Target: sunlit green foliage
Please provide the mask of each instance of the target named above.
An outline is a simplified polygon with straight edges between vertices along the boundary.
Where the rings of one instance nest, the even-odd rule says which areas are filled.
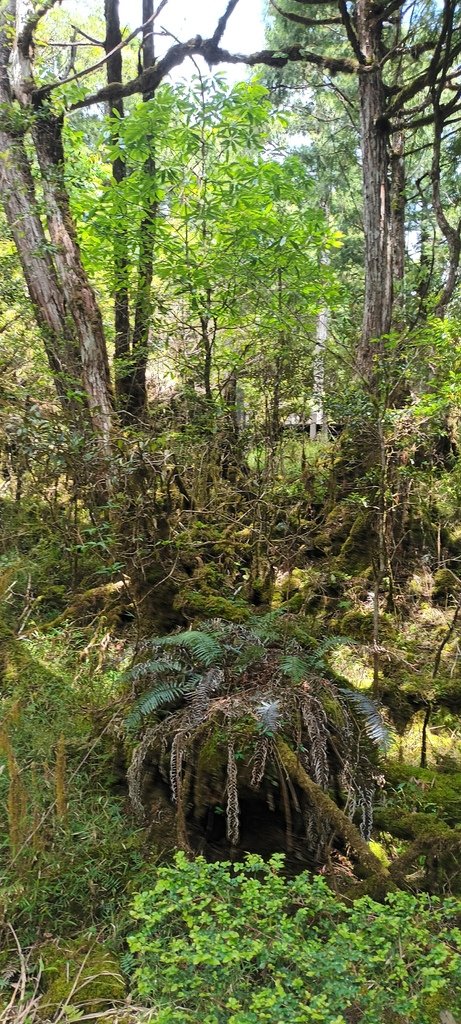
[[[197,1024],[261,1024],[265,1021],[332,1024],[344,1024],[356,1015],[366,1024],[395,1020],[402,1024],[433,1024],[435,1013],[443,1009],[460,1010],[461,958],[461,933],[458,926],[459,903],[449,899],[444,901],[402,893],[390,895],[383,906],[365,898],[348,907],[339,901],[319,876],[312,881],[303,873],[290,882],[282,875],[282,859],[276,856],[268,863],[253,855],[243,864],[208,864],[201,858],[191,863],[182,855],[177,855],[175,866],[158,869],[152,888],[134,898],[132,915],[138,926],[129,940],[136,988],[145,1003],[151,1007],[154,1024]]]

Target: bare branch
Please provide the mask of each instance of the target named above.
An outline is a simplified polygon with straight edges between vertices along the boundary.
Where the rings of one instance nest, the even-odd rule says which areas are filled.
[[[84,77],[103,66],[113,55],[131,42],[136,36],[145,31],[149,24],[154,22],[166,5],[169,0],[161,0],[160,4],[149,19],[130,34],[109,53],[106,53],[105,56],[88,68],[84,69],[62,82],[55,82],[40,88],[34,92],[34,100],[39,103],[55,89],[63,85],[71,83]]]
[[[338,0],[338,5],[341,17],[341,20],[344,26],[348,40],[359,63],[363,65],[366,63],[366,59],[361,50],[356,33],[353,26],[347,7],[346,0]]]
[[[212,41],[215,45],[219,45],[221,41],[228,23],[229,19],[240,0],[229,0],[226,10],[219,20],[213,36],[211,37]]]
[[[17,40],[17,46],[19,51],[25,56],[29,56],[29,50],[33,43],[33,36],[36,28],[41,20],[46,14],[50,10],[58,3],[61,3],[61,0],[44,0],[43,4],[30,14],[30,17],[27,19]]]
[[[57,42],[40,39],[35,39],[35,46],[42,47],[58,48],[65,49],[71,46],[76,48],[81,47],[88,47],[97,45],[99,46],[103,46],[103,44],[98,44],[73,40],[68,42]]]
[[[141,93],[153,94],[160,84],[173,68],[183,63],[185,59],[195,56],[202,56],[210,67],[220,63],[237,64],[242,63],[252,67],[261,64],[272,67],[281,68],[292,62],[306,62],[334,73],[356,74],[359,69],[358,63],[351,59],[330,57],[310,52],[300,45],[292,45],[281,50],[263,50],[248,55],[234,54],[215,46],[211,39],[204,40],[199,35],[185,43],[179,43],[171,47],[163,58],[136,78],[123,85],[114,84],[103,88],[68,107],[69,111]],[[53,89],[57,87],[58,83],[38,89],[35,94],[35,101],[39,102]]]
[[[71,26],[74,32],[80,35],[87,40],[92,44],[99,47],[104,47],[104,41],[98,40],[91,36],[80,28],[72,24]]]
[[[291,12],[286,11],[278,6],[275,0],[270,0],[271,6],[282,16],[288,20],[306,27],[320,26],[334,24],[341,24],[341,18],[334,16],[320,19],[310,18]]]
[[[447,59],[453,60],[461,54],[461,33],[456,36],[459,40],[456,46],[451,45],[451,40],[453,27],[454,5],[453,0],[445,0],[442,26],[435,46],[433,55],[425,70],[400,89],[385,113],[385,117],[389,119],[401,112],[405,104],[425,88],[435,86],[440,71],[446,66]],[[448,38],[450,45],[446,46]]]

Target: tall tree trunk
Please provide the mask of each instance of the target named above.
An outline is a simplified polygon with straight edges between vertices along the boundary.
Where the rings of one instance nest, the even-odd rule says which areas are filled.
[[[0,133],[0,189],[7,222],[11,231],[22,267],[28,291],[43,338],[48,361],[58,395],[64,410],[82,413],[82,407],[73,397],[80,386],[81,376],[81,365],[78,346],[73,328],[70,324],[64,298],[60,289],[38,209],[33,179],[22,133],[17,121],[9,126],[7,112],[12,104],[11,88],[7,69],[11,54],[11,21],[15,12],[15,4],[13,0],[3,8],[0,19],[0,103],[4,111]]]
[[[405,266],[405,171],[404,148],[404,136],[402,132],[398,132],[393,135],[390,161],[391,173],[391,246],[393,289],[393,315],[394,325],[398,326],[403,312],[404,298],[403,290]]]
[[[64,408],[76,407],[71,397],[81,386],[81,365],[78,346],[72,326],[69,322],[65,300],[59,285],[37,206],[32,175],[22,138],[0,130],[0,186],[6,217],[18,252],[30,298],[33,305],[38,325],[41,329],[48,361],[59,398]],[[4,102],[0,89],[0,102]]]
[[[30,87],[33,82],[32,65],[33,44],[31,23],[35,11],[29,0],[17,0],[2,9],[0,23],[0,99],[5,102],[5,124],[10,113],[13,127],[2,129],[6,136],[2,174],[5,206],[40,324],[51,330],[52,343],[47,341],[50,363],[55,372],[67,371],[56,336],[59,329],[66,342],[66,355],[73,375],[78,370],[83,383],[94,432],[104,461],[99,468],[99,483],[107,489],[111,431],[113,410],[108,363],[101,315],[82,263],[64,180],[64,156],[62,144],[62,121],[42,108],[34,112],[32,135],[40,168],[49,234],[54,250],[51,257],[35,200],[31,172],[23,142],[23,130],[14,127],[13,113],[17,125],[18,112],[14,108],[12,91],[22,106],[29,107]],[[11,19],[15,15],[15,32],[11,43]],[[8,73],[9,61],[12,69],[12,89]]]
[[[325,357],[330,315],[328,307],[324,306],[317,314],[315,343],[313,357],[313,377],[312,406],[310,428],[310,439],[315,441],[319,432],[322,437],[329,435],[324,413],[325,383]],[[322,265],[328,265],[329,261],[328,253],[324,252],[321,259]],[[326,217],[328,212],[328,205],[324,202],[323,207]]]
[[[79,343],[83,378],[94,429],[100,443],[106,455],[110,453],[110,439],[112,426],[113,408],[109,369],[102,319],[95,295],[82,264],[75,228],[70,211],[69,202],[64,180],[64,156],[62,142],[62,120],[41,109],[32,132],[42,178],[48,228],[54,248],[54,259],[59,281],[68,310],[73,319]]]
[[[324,413],[325,381],[325,355],[329,321],[329,310],[325,307],[319,311],[317,316],[316,333],[313,361],[313,379],[312,406],[310,430],[310,439],[315,441],[319,432],[322,437],[327,436],[328,430]]]
[[[115,356],[115,385],[119,408],[123,414],[129,408],[131,388],[131,364],[129,289],[129,263],[126,224],[126,210],[122,209],[123,219],[116,218],[113,233]],[[119,0],[105,0],[105,10],[106,28],[105,49],[107,56],[107,84],[122,83],[122,49],[116,49],[122,41],[119,12]],[[111,132],[113,144],[119,141],[119,125],[124,116],[124,104],[121,98],[114,101],[108,109],[113,118]],[[112,167],[113,178],[116,185],[120,185],[126,177],[126,163],[119,155],[113,162]]]
[[[370,0],[357,0],[357,32],[359,47],[366,61],[359,73],[360,128],[361,140],[363,187],[363,210],[365,245],[365,292],[362,331],[357,357],[358,367],[365,378],[369,379],[373,374],[374,356],[379,352],[373,342],[389,332],[392,320],[392,245],[390,225],[390,199],[388,143],[383,116],[385,109],[385,91],[380,64],[381,56],[381,25]]]
[[[149,206],[142,221],[141,230],[138,269],[138,279],[132,349],[133,370],[130,401],[130,412],[134,415],[141,415],[147,404],[146,379],[148,348],[152,306],[151,295],[154,259],[155,227],[159,204],[154,200]],[[154,0],[143,0],[143,24],[149,23],[143,32],[142,49],[142,65],[144,71],[154,64],[153,5]],[[155,162],[153,156],[147,161],[146,172],[152,176],[155,172]],[[144,100],[148,100],[150,95],[144,94]]]

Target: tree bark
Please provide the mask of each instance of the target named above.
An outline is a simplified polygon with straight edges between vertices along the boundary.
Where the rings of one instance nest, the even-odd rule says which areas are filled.
[[[365,246],[365,295],[361,338],[357,355],[358,368],[366,379],[372,378],[375,358],[380,349],[372,343],[390,332],[392,320],[392,246],[390,224],[389,162],[387,133],[384,126],[385,92],[380,63],[381,26],[369,0],[357,0],[357,33],[359,45],[367,63],[359,71],[359,89],[363,190],[363,211]]]
[[[41,329],[48,361],[59,398],[67,412],[75,403],[70,396],[81,387],[81,366],[78,347],[67,313],[64,297],[60,289],[37,206],[33,180],[22,138],[0,130],[0,186],[5,214],[15,243],[38,324]]]
[[[391,177],[391,246],[393,290],[393,317],[394,325],[397,326],[403,312],[404,295],[403,290],[405,267],[405,161],[404,156],[405,148],[403,131],[393,135],[390,161]]]
[[[78,346],[68,315],[39,213],[32,174],[24,143],[21,125],[12,118],[9,125],[8,112],[13,104],[8,69],[12,46],[10,42],[11,20],[15,12],[15,4],[12,0],[4,8],[0,22],[0,103],[4,111],[0,133],[0,188],[6,218],[14,240],[37,321],[42,333],[46,354],[58,396],[65,411],[82,412],[82,405],[73,397],[81,385],[81,365]]]
[[[141,225],[141,229],[138,271],[138,279],[132,347],[133,368],[130,399],[130,413],[135,416],[141,416],[147,404],[146,377],[149,336],[152,306],[151,295],[154,259],[155,227],[158,210],[158,205],[155,199],[147,209]],[[154,41],[152,17],[153,13],[153,0],[143,0],[143,23],[150,22],[143,33],[142,48],[142,63],[144,72],[154,65]],[[146,170],[147,174],[152,176],[155,172],[155,162],[153,156],[147,161]],[[144,100],[149,100],[150,93],[144,93]]]
[[[52,254],[42,224],[35,198],[32,175],[23,140],[26,123],[13,104],[13,94],[30,113],[30,95],[33,84],[32,61],[33,51],[32,26],[53,1],[45,2],[44,7],[36,12],[29,0],[18,0],[3,9],[0,24],[0,99],[4,104],[4,119],[0,141],[3,155],[1,175],[5,208],[22,263],[28,287],[40,324],[45,330],[48,356],[60,394],[64,393],[64,378],[78,374],[78,382],[82,381],[93,428],[105,464],[99,479],[107,478],[107,459],[109,455],[113,411],[108,363],[101,315],[82,263],[64,180],[64,156],[62,144],[62,121],[40,107],[33,113],[32,136],[40,168]],[[15,14],[15,32],[11,43],[11,18]],[[8,75],[9,62],[12,69],[12,87]],[[76,383],[72,378],[71,395]]]
[[[63,296],[70,314],[73,319],[79,343],[83,379],[95,433],[106,455],[110,454],[113,411],[112,395],[107,354],[101,314],[93,291],[83,266],[64,180],[64,156],[62,142],[62,120],[42,110],[37,118],[32,133],[42,178],[48,228],[54,249],[54,259]]]
[[[119,409],[123,415],[128,410],[131,387],[131,343],[129,293],[129,261],[126,228],[125,223],[126,211],[123,209],[124,217],[123,222],[115,221],[113,235],[114,291],[115,363],[115,386]],[[119,0],[105,0],[105,13],[106,27],[105,50],[108,55],[107,64],[107,81],[109,85],[122,82],[123,61],[121,49],[116,49],[122,41],[119,12]],[[109,105],[109,112],[113,117],[111,132],[113,144],[119,142],[119,125],[124,117],[124,108],[123,99],[119,98]],[[113,162],[112,171],[115,184],[120,185],[126,177],[126,163],[119,155]]]

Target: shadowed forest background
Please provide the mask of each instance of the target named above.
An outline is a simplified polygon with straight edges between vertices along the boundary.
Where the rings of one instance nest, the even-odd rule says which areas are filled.
[[[90,1020],[176,1024],[311,1024],[455,1024],[461,1020],[461,709],[460,212],[461,23],[458,1],[270,0],[265,13],[266,46],[246,53],[244,0],[216,3],[213,34],[180,41],[169,23],[168,0],[143,0],[126,27],[116,1],[3,0],[0,4],[0,510],[0,1020],[6,1024]],[[239,53],[225,49],[229,19],[242,19]]]

